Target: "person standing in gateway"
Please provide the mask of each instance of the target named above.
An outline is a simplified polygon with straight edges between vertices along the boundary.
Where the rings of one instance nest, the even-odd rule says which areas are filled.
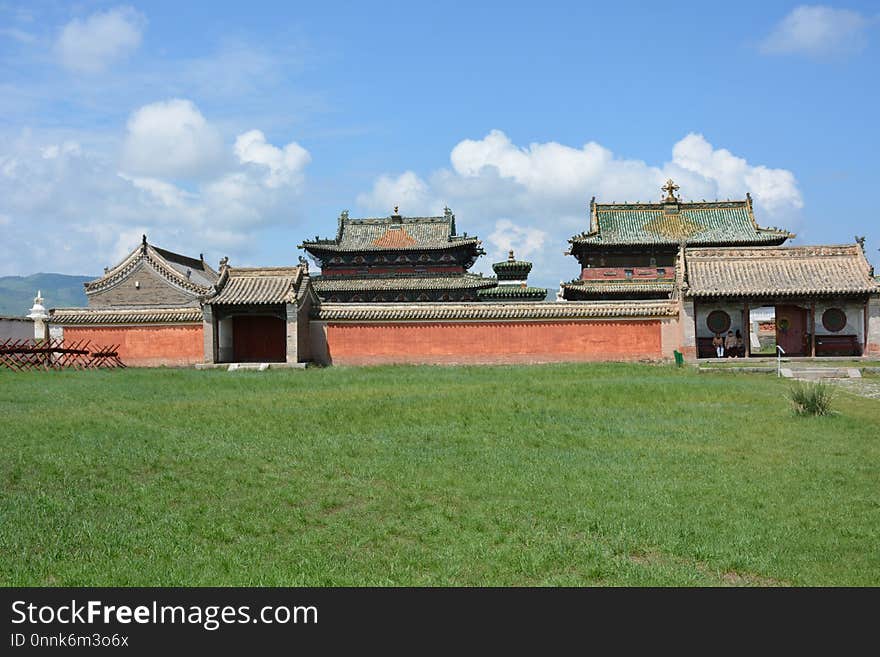
[[[728,357],[736,357],[736,338],[732,330],[729,330],[726,337],[724,341],[724,351]]]
[[[719,359],[724,357],[724,340],[720,333],[716,333],[712,341],[712,345],[716,351],[716,355]]]

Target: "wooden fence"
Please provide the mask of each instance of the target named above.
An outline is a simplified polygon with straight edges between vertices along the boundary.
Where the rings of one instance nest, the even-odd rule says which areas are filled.
[[[32,339],[8,339],[0,343],[0,366],[16,371],[76,369],[121,368],[126,367],[118,356],[118,345],[103,346],[93,345],[87,340],[66,343],[63,339],[36,340]]]

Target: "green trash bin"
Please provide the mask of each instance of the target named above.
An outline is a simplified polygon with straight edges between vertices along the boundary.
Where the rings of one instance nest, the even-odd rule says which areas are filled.
[[[683,354],[675,349],[674,354],[675,362],[676,366],[681,367],[684,365],[684,361]]]

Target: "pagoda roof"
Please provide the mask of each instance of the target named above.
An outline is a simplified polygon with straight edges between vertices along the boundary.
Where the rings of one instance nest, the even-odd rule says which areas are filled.
[[[406,217],[396,214],[386,217],[350,219],[346,210],[339,218],[337,234],[335,238],[306,240],[299,247],[311,252],[404,251],[417,251],[469,247],[482,254],[481,241],[476,237],[456,234],[455,217],[448,208],[443,216],[417,217]]]
[[[786,230],[760,227],[755,219],[751,197],[747,194],[745,200],[684,202],[676,198],[657,203],[596,204],[593,200],[590,207],[590,230],[569,239],[572,246],[675,245],[685,244],[693,245],[778,245],[795,236]]]
[[[693,297],[769,296],[816,296],[880,294],[880,285],[873,277],[872,269],[859,244],[836,246],[761,247],[755,248],[693,248],[685,250],[685,282],[683,288],[687,295]]]
[[[303,287],[301,283],[306,273],[304,266],[248,268],[223,266],[220,277],[216,285],[215,292],[203,301],[207,305],[247,305],[292,303],[297,300]]]
[[[431,273],[427,274],[394,274],[351,276],[324,276],[320,275],[312,277],[312,284],[316,292],[321,296],[335,292],[393,291],[478,289],[496,286],[497,279],[469,273],[458,274]]]
[[[148,243],[144,234],[141,244],[114,266],[106,269],[104,274],[97,279],[84,283],[86,295],[114,287],[126,279],[132,271],[146,261],[160,276],[173,285],[196,295],[203,295],[210,292],[219,275],[201,258],[197,259],[160,248]]]

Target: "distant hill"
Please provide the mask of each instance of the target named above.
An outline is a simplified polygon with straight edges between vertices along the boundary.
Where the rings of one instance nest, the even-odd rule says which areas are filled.
[[[96,278],[91,276],[78,276],[50,273],[39,273],[28,276],[12,276],[0,277],[0,315],[25,316],[33,304],[33,299],[38,289],[43,293],[45,308],[59,307],[84,306],[88,303],[83,287],[83,283]]]

